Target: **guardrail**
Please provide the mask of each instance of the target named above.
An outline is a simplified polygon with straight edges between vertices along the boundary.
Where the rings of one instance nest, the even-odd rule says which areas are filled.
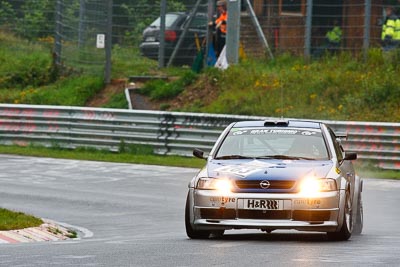
[[[115,151],[119,150],[122,144],[141,144],[154,146],[154,153],[190,156],[194,147],[209,151],[223,129],[231,122],[242,120],[253,120],[264,119],[268,117],[172,112],[136,110],[106,109],[96,108],[0,104],[0,144],[7,145],[15,144],[23,146],[31,144],[39,144],[45,146],[56,146],[73,149],[79,147],[92,147]],[[348,139],[343,142],[345,149],[357,152],[360,159],[374,161],[380,168],[400,170],[400,123],[354,122],[324,121],[337,132],[348,134]]]

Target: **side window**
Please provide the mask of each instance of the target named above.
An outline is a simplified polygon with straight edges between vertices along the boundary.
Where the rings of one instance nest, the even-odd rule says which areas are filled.
[[[280,15],[297,15],[304,16],[305,14],[305,1],[303,0],[280,0],[280,5],[279,7]]]
[[[342,161],[344,157],[343,156],[343,149],[342,149],[340,144],[337,139],[335,134],[334,133],[330,128],[329,131],[329,132],[334,144],[335,153],[336,153],[338,160],[338,161]]]
[[[165,21],[165,23],[166,27],[170,27],[179,19],[179,15],[175,14],[166,14]],[[153,26],[160,27],[160,25],[161,19],[159,18],[151,24]]]

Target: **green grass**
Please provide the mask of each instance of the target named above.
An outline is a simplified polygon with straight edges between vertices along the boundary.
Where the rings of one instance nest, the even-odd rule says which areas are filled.
[[[158,62],[156,61],[147,59],[139,55],[139,50],[134,48],[127,49],[119,46],[114,46],[112,51],[113,55],[112,78],[118,79],[121,78],[127,78],[130,76],[139,76],[156,75],[160,73],[160,71],[158,68]]]
[[[400,67],[396,62],[383,60],[386,56],[379,50],[371,50],[369,60],[365,62],[360,58],[344,53],[337,56],[327,57],[317,61],[306,62],[301,58],[285,55],[278,56],[275,61],[255,60],[246,60],[223,71],[212,69],[205,70],[199,77],[195,86],[190,87],[192,94],[186,92],[189,96],[206,89],[210,92],[215,92],[216,97],[212,99],[199,99],[187,102],[186,106],[178,108],[182,111],[186,111],[231,114],[330,120],[378,121],[393,122],[400,122],[400,76],[395,74],[400,71]]]
[[[3,231],[18,229],[22,229],[24,228],[40,226],[43,222],[42,220],[31,215],[28,215],[21,212],[17,212],[1,208],[0,209],[0,230]]]
[[[86,102],[102,89],[104,85],[101,77],[89,76],[71,76],[67,79],[61,79],[49,85],[38,87],[27,87],[21,90],[15,89],[12,90],[8,89],[0,89],[0,103],[26,104],[45,105],[80,106],[85,106]]]
[[[71,150],[56,148],[50,148],[35,146],[29,146],[25,147],[17,146],[8,146],[0,145],[0,154],[9,154],[29,156],[44,157],[68,159],[88,160],[97,161],[127,163],[143,164],[156,165],[169,166],[186,167],[199,168],[204,165],[205,161],[192,157],[170,156],[159,155],[151,154],[147,151],[140,148],[136,149],[128,148],[125,149],[126,152],[118,153],[104,150],[88,149],[81,149]]]
[[[360,169],[358,172],[359,174],[362,178],[370,178],[387,179],[400,180],[400,171],[394,170],[383,170],[381,169],[373,168],[369,170],[364,170]]]
[[[190,70],[186,70],[180,74],[180,78],[174,81],[170,81],[158,80],[150,81],[145,84],[143,88],[139,89],[139,92],[150,97],[152,99],[157,100],[168,99],[172,99],[177,96],[184,91],[186,87],[190,85],[196,80],[197,76],[195,73]]]
[[[124,92],[122,93],[118,93],[112,96],[108,102],[108,103],[103,105],[102,107],[105,108],[109,108],[124,109],[128,109],[128,103],[126,99],[125,93]]]
[[[275,60],[257,59],[249,57],[223,71],[213,68],[207,68],[197,75],[187,68],[170,68],[158,69],[156,61],[141,57],[138,49],[114,46],[112,57],[112,79],[126,79],[132,76],[165,76],[174,77],[173,81],[150,81],[143,86],[142,92],[156,100],[165,99],[164,109],[169,108],[180,111],[280,117],[302,118],[328,120],[400,122],[400,75],[396,75],[400,70],[398,62],[400,52],[395,50],[391,55],[385,54],[379,49],[370,49],[367,60],[348,53],[324,57],[318,60],[306,61],[301,57],[297,57],[289,54],[277,55]],[[59,70],[53,66],[50,50],[46,42],[42,45],[30,43],[4,34],[0,35],[0,58],[0,99],[0,103],[10,103],[52,105],[83,106],[99,92],[104,86],[102,73],[96,75],[73,68],[63,70],[61,76],[54,80]],[[117,108],[127,108],[127,103],[122,93],[112,98],[104,107]],[[170,105],[169,100],[173,100],[178,94],[183,105],[177,108]],[[15,49],[28,51],[23,53],[15,53]],[[11,43],[18,43],[14,48]]]
[[[357,173],[363,178],[372,178],[389,179],[400,180],[400,170],[391,170],[383,169],[376,167],[374,163],[372,162],[365,161],[361,162],[360,161],[356,161],[354,165]]]

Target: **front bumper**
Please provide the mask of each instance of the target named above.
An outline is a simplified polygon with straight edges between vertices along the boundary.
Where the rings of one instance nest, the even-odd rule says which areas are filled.
[[[151,59],[156,59],[158,58],[159,48],[159,42],[144,42],[139,45],[140,50],[141,54]]]
[[[314,197],[306,197],[300,194],[285,194],[259,193],[255,194],[241,193],[229,193],[223,196],[214,190],[192,190],[193,202],[193,227],[198,230],[259,229],[265,230],[286,229],[294,229],[304,231],[335,231],[338,227],[340,191],[324,192]],[[253,209],[255,203],[261,203],[270,203]],[[251,209],[247,206],[251,203]]]

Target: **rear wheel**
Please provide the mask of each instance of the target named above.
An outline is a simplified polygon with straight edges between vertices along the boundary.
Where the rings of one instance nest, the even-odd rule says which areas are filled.
[[[201,230],[197,230],[193,229],[192,225],[190,221],[190,207],[189,198],[189,194],[188,192],[185,208],[185,224],[187,236],[192,239],[207,239],[210,235],[211,232],[209,231]],[[224,232],[222,232],[221,237],[223,233]]]
[[[345,201],[343,221],[341,228],[338,232],[328,232],[327,234],[329,239],[334,240],[342,240],[340,241],[348,240],[351,236],[353,228],[352,204],[352,202],[349,188],[346,192],[345,197]]]

